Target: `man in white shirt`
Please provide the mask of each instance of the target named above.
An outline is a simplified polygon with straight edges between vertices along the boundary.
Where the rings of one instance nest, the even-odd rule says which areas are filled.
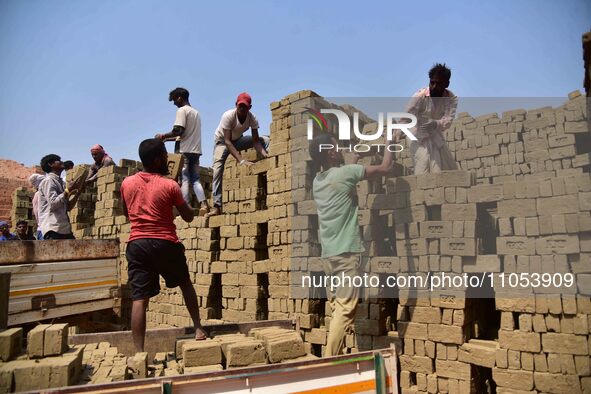
[[[444,132],[450,127],[455,115],[458,101],[456,96],[448,89],[452,71],[444,64],[437,63],[429,71],[429,87],[421,89],[414,94],[406,108],[406,112],[414,114],[418,121],[418,126],[413,129],[414,134],[418,140],[410,142],[410,150],[413,160],[414,174],[432,173],[457,169],[457,164],[445,141]]]
[[[219,125],[215,133],[215,141],[213,171],[213,199],[214,207],[207,216],[217,215],[221,213],[222,205],[222,181],[225,161],[230,153],[240,165],[249,166],[253,163],[242,158],[240,151],[254,147],[257,152],[264,158],[268,155],[269,138],[258,134],[259,125],[255,116],[250,110],[252,106],[252,101],[251,96],[245,92],[238,96],[235,104],[235,108],[227,111],[223,114]],[[251,129],[251,136],[243,134],[249,129]]]
[[[209,207],[204,190],[199,180],[199,158],[202,153],[201,148],[201,121],[199,112],[189,104],[189,91],[181,87],[172,90],[169,94],[169,100],[178,108],[174,125],[171,132],[163,134],[158,134],[154,137],[163,141],[180,137],[180,144],[179,153],[183,154],[182,184],[181,189],[184,200],[190,205],[191,201],[190,191],[191,185],[200,204],[199,216],[202,216],[209,212]]]
[[[39,220],[40,226],[44,239],[74,239],[71,226],[67,212],[74,207],[82,189],[77,181],[73,181],[66,187],[60,176],[64,168],[64,166],[59,155],[51,154],[43,157],[40,163],[41,167],[47,174],[41,182],[39,186]],[[70,201],[70,196],[74,196]]]

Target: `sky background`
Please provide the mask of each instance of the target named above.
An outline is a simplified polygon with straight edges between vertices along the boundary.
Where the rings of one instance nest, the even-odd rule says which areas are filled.
[[[138,159],[137,148],[140,141],[171,129],[176,109],[168,100],[168,91],[180,85],[191,91],[190,103],[202,113],[203,165],[211,166],[214,132],[224,111],[233,107],[237,95],[244,90],[253,95],[253,112],[258,116],[262,134],[267,134],[271,116],[268,104],[298,90],[311,89],[326,97],[407,97],[428,83],[427,72],[434,62],[446,62],[452,69],[451,89],[460,97],[565,97],[575,89],[583,90],[582,34],[591,28],[591,2],[583,0],[421,1],[248,1],[132,1],[110,0],[92,1],[0,0],[0,158],[16,160],[28,166],[38,164],[43,154],[56,153],[77,163],[91,163],[89,148],[100,142],[117,163],[121,158]]]

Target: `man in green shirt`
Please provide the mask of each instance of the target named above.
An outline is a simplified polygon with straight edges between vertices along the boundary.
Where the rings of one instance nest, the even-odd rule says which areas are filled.
[[[392,153],[386,148],[381,165],[364,166],[356,164],[344,165],[343,155],[337,149],[338,144],[332,134],[323,133],[316,136],[310,143],[310,155],[317,166],[322,169],[316,176],[313,182],[313,193],[318,212],[319,224],[319,237],[327,276],[349,277],[353,279],[358,273],[361,254],[364,250],[361,239],[358,221],[358,208],[354,202],[353,196],[356,190],[356,185],[360,180],[375,178],[389,174],[392,161]],[[326,347],[325,356],[333,356],[342,352],[346,330],[352,325],[354,319],[359,297],[359,288],[352,286],[341,286],[332,291],[327,286],[327,296],[330,301],[332,315]]]

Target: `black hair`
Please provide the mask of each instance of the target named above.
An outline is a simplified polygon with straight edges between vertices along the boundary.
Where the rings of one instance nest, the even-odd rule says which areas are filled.
[[[431,78],[436,75],[440,76],[447,80],[450,80],[451,76],[451,69],[447,67],[445,63],[441,64],[442,63],[436,63],[429,71],[428,75],[430,79]]]
[[[153,164],[155,159],[161,156],[162,152],[167,152],[163,141],[159,139],[152,138],[144,140],[140,143],[138,151],[140,158],[144,168],[153,168]]]
[[[327,161],[327,150],[320,150],[320,146],[324,144],[333,144],[335,137],[329,133],[323,132],[318,134],[317,134],[309,144],[309,153],[315,165],[319,168],[325,165]]]
[[[74,165],[73,161],[69,160],[68,160],[63,163],[65,169],[70,169],[74,167]]]
[[[188,101],[189,97],[189,91],[186,89],[181,87],[177,87],[169,93],[169,101],[173,101],[175,99],[179,97],[181,97],[183,100]]]
[[[45,173],[47,173],[51,172],[51,165],[56,161],[57,161],[61,160],[60,156],[59,156],[55,154],[50,154],[43,157],[40,162],[40,165],[42,169]]]
[[[16,223],[16,227],[17,227],[21,224],[24,224],[28,226],[28,222],[25,220],[20,220]]]

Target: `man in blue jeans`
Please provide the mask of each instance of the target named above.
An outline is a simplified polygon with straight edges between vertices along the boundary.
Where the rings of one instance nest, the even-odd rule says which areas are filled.
[[[259,137],[258,131],[259,125],[255,116],[250,110],[252,106],[252,101],[251,96],[245,92],[238,96],[234,108],[225,112],[222,116],[220,123],[215,133],[215,141],[213,171],[213,199],[214,207],[206,216],[217,215],[221,213],[222,207],[222,183],[225,161],[230,153],[241,166],[251,166],[253,163],[242,158],[240,152],[253,147],[265,159],[268,155],[269,138],[265,136]],[[244,135],[244,132],[251,128],[251,136]]]
[[[173,90],[169,94],[169,101],[172,101],[178,108],[174,125],[171,132],[163,134],[158,134],[154,137],[164,141],[173,138],[180,137],[180,147],[179,152],[183,155],[184,163],[182,171],[182,184],[181,189],[184,200],[190,205],[191,199],[190,190],[192,186],[200,206],[199,215],[202,216],[209,212],[209,207],[204,190],[199,180],[199,160],[201,153],[201,119],[198,111],[189,104],[189,93],[187,89],[179,87]]]

